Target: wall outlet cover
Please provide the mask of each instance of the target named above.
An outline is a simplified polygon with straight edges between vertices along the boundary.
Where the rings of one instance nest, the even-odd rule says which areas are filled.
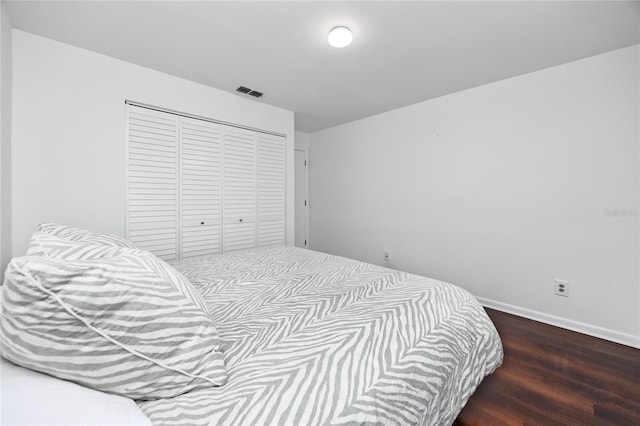
[[[555,281],[554,279],[554,289],[555,295],[565,297],[569,297],[569,283],[568,281],[560,280],[556,279]]]

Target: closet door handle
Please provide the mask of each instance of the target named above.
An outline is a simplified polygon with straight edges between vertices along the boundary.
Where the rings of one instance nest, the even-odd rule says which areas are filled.
[[[200,224],[203,225],[205,224],[205,221],[201,221]]]
[[[239,222],[243,222],[243,219],[241,218],[240,217]]]

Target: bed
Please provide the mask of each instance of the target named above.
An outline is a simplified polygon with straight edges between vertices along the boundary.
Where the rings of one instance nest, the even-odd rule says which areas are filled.
[[[37,395],[28,414],[46,413],[43,422],[62,424],[74,414],[72,424],[113,424],[112,407],[122,407],[118,424],[189,425],[451,424],[484,377],[493,372],[502,362],[502,345],[495,327],[474,297],[458,286],[329,254],[289,246],[246,250],[169,264],[119,238],[54,224],[42,224],[32,238],[27,256],[10,261],[2,288],[2,356],[17,365],[3,370],[3,419],[25,419],[25,409],[7,405],[5,401],[25,399],[21,395]],[[55,400],[70,402],[50,404],[41,411],[36,404],[49,399],[44,389],[57,394]],[[86,400],[93,417],[85,420],[74,406]]]
[[[495,370],[502,362],[502,346],[495,328],[475,298],[459,287],[411,274],[336,256],[293,247],[281,247],[244,251],[174,264],[196,287],[206,300],[223,343],[228,380],[224,386],[191,392],[171,399],[139,402],[139,406],[155,425],[290,424],[412,424],[435,425],[451,424],[483,378]]]

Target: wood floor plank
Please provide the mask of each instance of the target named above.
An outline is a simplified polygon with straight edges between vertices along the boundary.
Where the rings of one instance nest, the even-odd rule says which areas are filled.
[[[490,309],[486,309],[502,338],[505,354],[504,363],[493,375],[486,378],[471,398],[454,423],[455,426],[487,425],[640,425],[640,350]]]

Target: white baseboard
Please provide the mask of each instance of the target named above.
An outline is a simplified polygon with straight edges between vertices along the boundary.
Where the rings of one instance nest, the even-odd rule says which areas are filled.
[[[632,334],[623,333],[613,330],[592,325],[556,316],[533,310],[516,306],[493,300],[480,297],[475,297],[483,306],[526,318],[541,322],[573,331],[629,346],[640,349],[640,336],[636,336]]]

